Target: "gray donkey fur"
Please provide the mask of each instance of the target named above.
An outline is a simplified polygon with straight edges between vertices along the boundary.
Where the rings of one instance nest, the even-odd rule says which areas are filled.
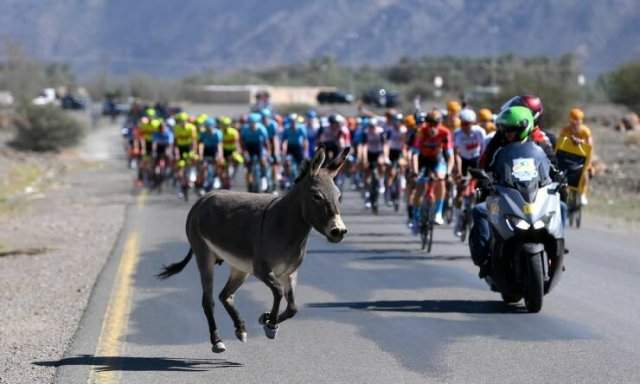
[[[340,216],[339,203],[340,193],[333,180],[341,168],[349,151],[347,147],[332,161],[324,167],[325,155],[324,149],[319,149],[311,161],[303,166],[301,174],[291,191],[280,198],[269,195],[227,191],[218,191],[207,194],[196,202],[187,216],[186,231],[191,248],[184,260],[166,267],[158,276],[163,279],[182,271],[195,252],[203,289],[202,304],[208,323],[213,352],[222,352],[227,349],[218,334],[213,312],[213,265],[226,261],[230,266],[230,276],[219,297],[233,321],[238,339],[245,342],[247,337],[245,325],[233,303],[234,294],[251,273],[268,286],[273,293],[273,305],[270,312],[263,314],[259,320],[264,327],[266,337],[275,338],[278,324],[294,316],[297,311],[294,295],[297,272],[304,258],[308,236],[312,227],[322,234],[331,242],[340,242],[348,231]],[[287,308],[279,314],[280,303],[283,297],[287,300]]]

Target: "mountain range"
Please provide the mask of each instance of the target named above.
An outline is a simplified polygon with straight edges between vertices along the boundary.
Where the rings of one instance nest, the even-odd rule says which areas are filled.
[[[303,0],[0,0],[0,38],[21,43],[29,53],[43,60],[70,62],[77,71],[86,74],[106,70],[112,73],[146,72],[163,76],[180,76],[207,68],[224,71],[299,62],[318,56],[333,55],[344,63],[377,65],[395,62],[404,56],[487,56],[497,53],[512,53],[525,56],[575,53],[589,75],[609,70],[626,61],[640,58],[640,2],[634,0]]]

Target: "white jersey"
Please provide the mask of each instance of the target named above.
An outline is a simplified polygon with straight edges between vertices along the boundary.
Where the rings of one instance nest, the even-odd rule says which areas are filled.
[[[383,151],[385,140],[384,132],[383,127],[377,126],[372,130],[369,126],[366,130],[363,143],[367,144],[367,152],[378,153],[384,152]]]
[[[467,135],[461,128],[456,129],[453,134],[454,138],[454,148],[460,156],[461,158],[469,160],[472,159],[479,158],[485,146],[485,139],[486,135],[484,130],[479,126],[473,125]]]
[[[406,142],[402,139],[406,136],[407,129],[404,125],[400,125],[400,126],[397,130],[392,126],[387,130],[386,134],[389,142],[389,146],[391,150],[402,150]]]

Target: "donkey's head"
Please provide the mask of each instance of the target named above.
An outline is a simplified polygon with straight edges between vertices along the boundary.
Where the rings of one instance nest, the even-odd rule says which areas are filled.
[[[335,243],[340,242],[348,231],[341,218],[339,206],[341,193],[333,180],[341,169],[350,150],[346,148],[332,161],[324,166],[326,156],[324,149],[318,149],[311,161],[304,165],[297,183],[301,191],[303,219],[319,232],[325,235],[328,240]]]

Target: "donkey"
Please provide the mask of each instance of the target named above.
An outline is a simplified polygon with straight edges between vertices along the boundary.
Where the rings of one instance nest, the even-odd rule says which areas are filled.
[[[280,198],[269,195],[227,191],[218,191],[207,194],[198,200],[191,209],[187,217],[186,232],[191,248],[183,260],[165,267],[158,277],[164,279],[180,272],[187,264],[195,253],[203,290],[202,305],[208,324],[213,353],[225,352],[226,347],[218,334],[213,312],[213,266],[226,261],[230,266],[230,277],[218,297],[234,322],[236,338],[245,343],[247,338],[245,324],[234,305],[234,294],[251,273],[267,285],[273,295],[273,304],[270,312],[263,313],[259,319],[268,338],[276,338],[278,324],[294,316],[297,312],[294,294],[298,269],[304,258],[308,236],[312,227],[322,234],[331,242],[336,243],[341,241],[348,231],[341,218],[339,208],[340,192],[333,180],[343,166],[350,149],[346,148],[334,159],[323,167],[326,155],[324,149],[319,149],[310,162],[306,161],[292,190]],[[280,303],[284,296],[287,302],[287,308],[279,314]]]

